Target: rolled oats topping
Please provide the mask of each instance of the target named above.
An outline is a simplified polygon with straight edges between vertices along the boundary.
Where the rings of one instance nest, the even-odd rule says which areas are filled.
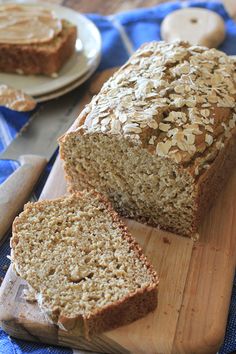
[[[115,75],[104,84],[100,92],[91,102],[81,114],[85,119],[83,126],[84,132],[100,132],[111,134],[121,135],[138,143],[160,157],[168,157],[179,163],[187,163],[193,159],[196,153],[204,153],[220,140],[217,149],[222,147],[226,138],[230,137],[231,131],[235,126],[235,120],[236,114],[235,109],[236,85],[235,62],[222,52],[217,50],[198,46],[191,46],[186,42],[177,42],[169,43],[162,42],[153,42],[143,45]]]

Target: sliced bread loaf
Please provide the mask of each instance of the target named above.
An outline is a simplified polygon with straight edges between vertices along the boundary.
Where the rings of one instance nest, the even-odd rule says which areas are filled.
[[[99,94],[95,96],[82,112],[70,131],[60,138],[60,152],[71,191],[93,188],[109,198],[116,210],[124,216],[134,218],[154,226],[159,225],[165,229],[191,237],[195,235],[207,210],[211,206],[228,177],[236,159],[236,111],[235,107],[236,83],[235,62],[225,54],[215,49],[210,50],[204,47],[192,46],[185,42],[166,43],[162,42],[152,42],[144,45],[131,57],[127,63],[104,84]]]
[[[28,282],[35,292],[39,305],[52,321],[57,324],[63,329],[70,330],[74,329],[77,333],[87,336],[114,328],[131,322],[154,310],[157,304],[157,292],[158,280],[155,272],[144,256],[140,247],[130,235],[118,216],[101,196],[89,192],[85,192],[58,199],[26,204],[23,212],[15,220],[13,226],[13,236],[11,240],[12,254],[12,262],[17,273]]]

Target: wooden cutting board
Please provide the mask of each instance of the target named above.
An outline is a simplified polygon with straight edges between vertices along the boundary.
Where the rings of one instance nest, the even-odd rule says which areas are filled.
[[[14,337],[32,341],[41,342],[107,353],[156,353],[160,354],[177,353],[216,353],[224,337],[226,323],[235,267],[236,231],[236,168],[230,180],[211,211],[206,213],[205,220],[201,227],[199,241],[194,242],[190,239],[178,236],[128,220],[124,220],[130,231],[141,245],[160,276],[159,301],[157,310],[144,318],[128,325],[95,337],[90,341],[76,335],[76,333],[63,331],[48,322],[35,303],[27,303],[22,294],[23,290],[27,287],[26,283],[16,276],[10,267],[0,290],[0,317],[1,325],[5,331]],[[58,158],[42,193],[41,199],[52,198],[65,194],[66,187],[61,164]],[[88,86],[83,87],[84,94],[81,105],[91,99],[92,95],[99,91],[102,82],[109,77],[113,70],[108,70],[95,77]]]

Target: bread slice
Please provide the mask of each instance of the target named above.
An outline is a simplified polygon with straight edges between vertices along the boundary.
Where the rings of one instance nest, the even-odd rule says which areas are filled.
[[[13,226],[13,235],[11,241],[12,251],[11,255],[14,268],[21,277],[26,280],[36,293],[38,304],[54,323],[58,324],[62,329],[73,330],[87,337],[95,333],[103,332],[134,321],[155,309],[157,302],[157,292],[158,280],[155,272],[144,256],[141,249],[129,233],[117,215],[103,197],[90,192],[85,192],[54,200],[48,200],[27,204],[20,216],[15,219]]]
[[[162,42],[152,42],[144,45],[130,58],[128,62],[105,83],[100,91],[85,108],[69,132],[59,139],[61,157],[64,161],[64,167],[70,191],[92,188],[109,198],[116,210],[124,216],[183,235],[195,238],[203,217],[216,198],[230,174],[236,160],[236,110],[235,106],[236,88],[235,62],[225,54],[215,49],[208,49],[204,47],[192,46],[185,42],[166,43]]]
[[[33,75],[34,74],[52,75],[58,72],[66,61],[71,57],[75,50],[75,44],[77,36],[77,27],[64,20],[62,22],[62,31],[57,36],[47,43],[31,44],[0,44],[0,71],[3,72],[23,74]]]

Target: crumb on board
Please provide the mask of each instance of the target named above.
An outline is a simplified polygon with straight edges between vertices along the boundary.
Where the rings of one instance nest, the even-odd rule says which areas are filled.
[[[166,237],[164,237],[162,238],[164,243],[167,244],[171,244],[171,241]]]

